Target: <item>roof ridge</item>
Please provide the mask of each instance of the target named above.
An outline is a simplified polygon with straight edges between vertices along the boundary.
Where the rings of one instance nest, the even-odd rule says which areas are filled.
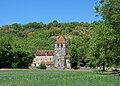
[[[62,36],[60,36],[56,39],[56,43],[66,43],[65,40],[66,39]]]

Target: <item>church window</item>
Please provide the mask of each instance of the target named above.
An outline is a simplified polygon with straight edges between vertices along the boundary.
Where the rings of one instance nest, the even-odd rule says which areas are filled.
[[[61,44],[61,47],[63,47],[63,44]]]
[[[57,44],[58,49],[59,48],[59,44]]]
[[[45,54],[47,57],[48,53],[48,52],[46,52]]]
[[[60,67],[60,64],[58,64],[58,67]]]

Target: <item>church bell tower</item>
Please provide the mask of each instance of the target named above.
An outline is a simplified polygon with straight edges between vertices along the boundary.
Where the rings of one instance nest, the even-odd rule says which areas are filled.
[[[59,36],[61,37],[58,37],[55,43],[55,54],[54,59],[55,63],[54,61],[55,65],[55,67],[57,67],[64,68],[66,65],[66,61],[65,56],[68,52],[67,43],[66,45],[65,38],[63,36]]]

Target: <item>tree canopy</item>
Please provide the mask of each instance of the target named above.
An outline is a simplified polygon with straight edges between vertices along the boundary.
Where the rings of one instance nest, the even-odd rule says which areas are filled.
[[[69,52],[71,56],[71,67],[75,69],[78,67],[86,67],[84,66],[94,67],[103,66],[103,71],[105,67],[120,67],[120,39],[120,0],[99,0],[96,4],[95,10],[98,15],[102,16],[103,20],[97,22],[97,21],[91,22],[93,23],[77,22],[59,23],[58,21],[54,20],[55,21],[48,23],[50,24],[45,24],[42,22],[31,22],[27,24],[23,25],[15,23],[16,24],[9,25],[5,25],[1,27],[0,28],[0,68],[7,67],[18,67],[20,68],[24,66],[29,66],[29,65],[32,61],[34,57],[36,50],[49,49],[54,49],[54,46],[55,40],[54,36],[64,36],[68,37],[67,42],[69,46]],[[69,36],[73,38],[69,39]]]

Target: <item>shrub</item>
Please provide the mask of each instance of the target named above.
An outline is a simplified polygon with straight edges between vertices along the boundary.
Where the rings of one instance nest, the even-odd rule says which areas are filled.
[[[45,64],[40,64],[38,68],[41,69],[46,69],[47,68]]]
[[[18,68],[18,65],[17,67],[18,63],[12,63],[12,68]]]

